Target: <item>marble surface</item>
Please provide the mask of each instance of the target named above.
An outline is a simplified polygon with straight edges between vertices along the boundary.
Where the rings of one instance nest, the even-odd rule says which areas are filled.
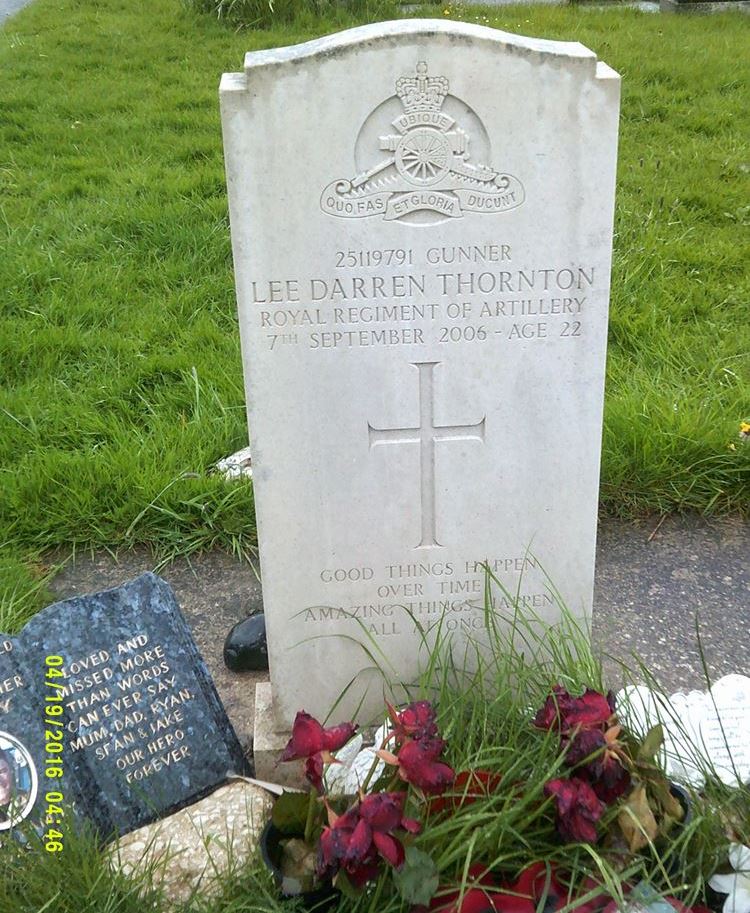
[[[411,683],[439,631],[461,644],[483,636],[483,575],[477,564],[487,559],[506,589],[520,592],[524,613],[551,622],[560,612],[550,579],[579,619],[591,614],[619,95],[619,76],[579,43],[549,42],[456,22],[408,20],[359,28],[302,45],[248,54],[242,73],[224,74],[220,93],[270,662],[276,718],[289,725],[304,693],[308,711],[322,715],[344,691],[343,716],[366,694],[362,719],[382,706],[383,681]],[[493,603],[500,623],[508,616],[510,597],[496,586]]]
[[[241,780],[234,780],[200,801],[172,815],[137,830],[121,838],[108,849],[108,858],[111,865],[132,876],[145,869],[155,871],[154,884],[161,888],[167,901],[177,907],[189,901],[197,891],[207,898],[221,893],[223,882],[231,870],[237,871],[251,859],[257,847],[260,834],[271,813],[273,798],[265,789]]]

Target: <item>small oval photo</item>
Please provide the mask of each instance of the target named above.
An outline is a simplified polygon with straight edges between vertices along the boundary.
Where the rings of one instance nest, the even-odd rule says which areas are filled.
[[[36,801],[38,786],[38,778],[36,769],[30,753],[20,740],[8,733],[0,731],[0,831],[9,829],[20,822],[29,815]]]

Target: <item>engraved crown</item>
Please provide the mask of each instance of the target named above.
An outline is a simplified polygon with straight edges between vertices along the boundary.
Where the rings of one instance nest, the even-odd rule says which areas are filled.
[[[396,83],[396,91],[402,101],[406,113],[422,110],[440,111],[444,100],[449,88],[448,80],[444,77],[427,77],[428,66],[426,62],[420,61],[416,67],[416,77],[400,77]]]

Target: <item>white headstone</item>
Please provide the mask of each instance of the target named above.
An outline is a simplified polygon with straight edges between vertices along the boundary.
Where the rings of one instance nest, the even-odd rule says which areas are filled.
[[[354,677],[357,697],[369,683],[368,709],[382,708],[382,686],[372,668],[376,660],[394,681],[412,681],[420,661],[421,633],[443,620],[443,635],[482,637],[485,558],[527,611],[553,623],[560,613],[548,581],[557,586],[572,612],[587,622],[592,600],[620,78],[583,45],[531,39],[457,22],[406,20],[358,28],[302,45],[247,54],[244,73],[224,74],[221,96],[232,235],[274,704],[278,721],[288,724],[299,707],[322,715]],[[511,600],[497,592],[495,609],[507,613]]]

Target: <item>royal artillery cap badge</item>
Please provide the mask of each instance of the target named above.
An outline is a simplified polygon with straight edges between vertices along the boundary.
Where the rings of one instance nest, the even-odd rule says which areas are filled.
[[[524,188],[518,179],[484,164],[471,162],[471,126],[465,131],[444,108],[449,91],[449,82],[444,76],[429,76],[427,63],[419,61],[414,77],[403,76],[396,80],[396,93],[404,110],[390,122],[397,132],[378,136],[380,153],[375,163],[352,178],[334,181],[325,188],[321,197],[321,208],[328,214],[343,218],[363,218],[379,216],[386,220],[399,220],[423,225],[461,216],[466,212],[495,213],[517,208],[524,200]],[[369,122],[376,128],[380,106],[367,119],[359,135],[367,135]],[[473,111],[474,129],[485,130]]]

